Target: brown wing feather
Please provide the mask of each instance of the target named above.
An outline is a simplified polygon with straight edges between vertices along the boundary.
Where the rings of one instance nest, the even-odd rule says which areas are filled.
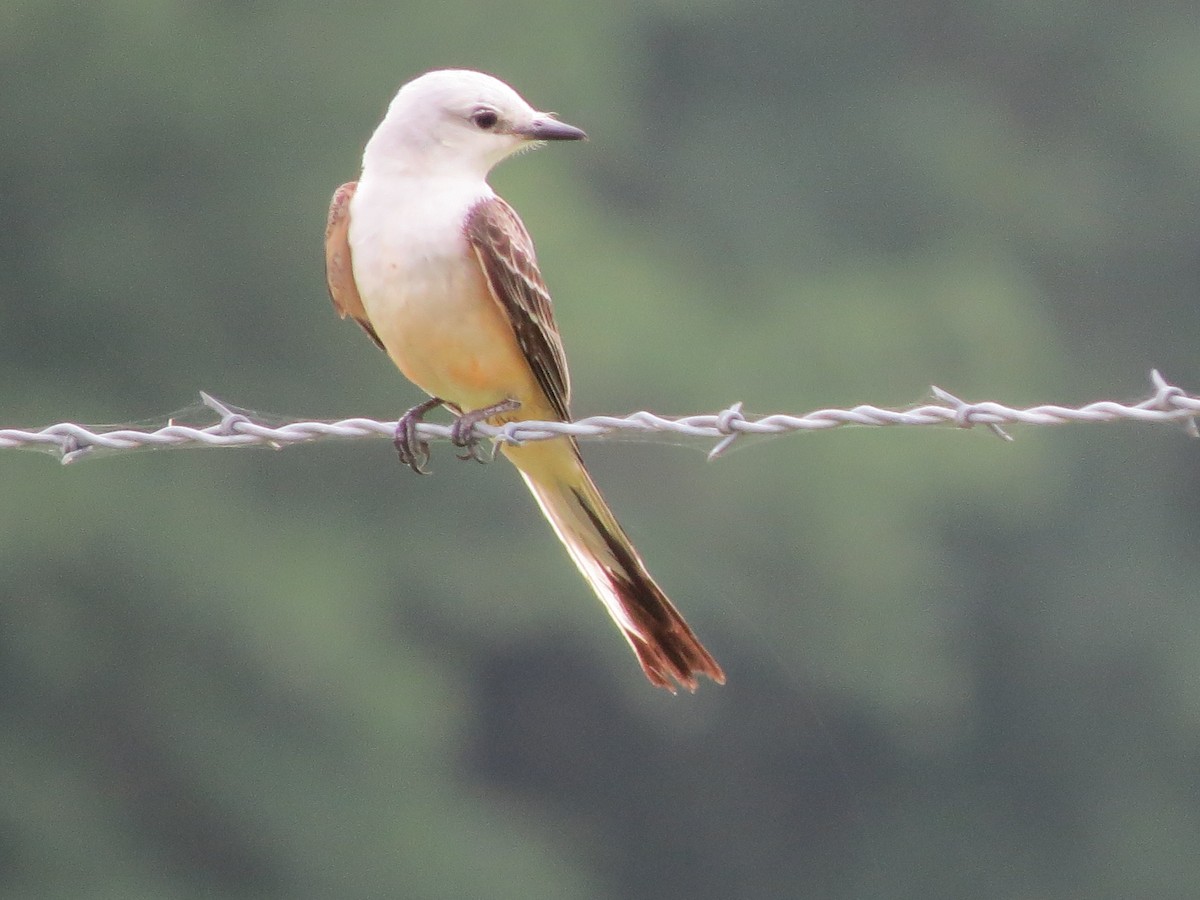
[[[538,269],[532,240],[515,211],[502,199],[495,197],[480,202],[469,212],[465,225],[465,232],[483,269],[493,298],[500,304],[512,326],[515,336],[541,388],[558,416],[569,421],[570,388],[564,350],[554,319],[550,295]]]
[[[340,186],[334,194],[330,206],[325,233],[325,252],[327,285],[334,306],[341,319],[350,316],[357,322],[380,349],[384,349],[383,345],[370,322],[357,289],[353,274],[348,236],[350,219],[349,206],[357,187],[357,182],[349,182]]]

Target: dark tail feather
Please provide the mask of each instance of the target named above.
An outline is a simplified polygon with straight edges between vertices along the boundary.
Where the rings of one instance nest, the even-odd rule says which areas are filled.
[[[507,450],[563,544],[632,647],[649,681],[674,692],[676,682],[691,691],[696,690],[698,674],[724,684],[725,674],[653,579],[584,468],[572,443],[550,441]]]

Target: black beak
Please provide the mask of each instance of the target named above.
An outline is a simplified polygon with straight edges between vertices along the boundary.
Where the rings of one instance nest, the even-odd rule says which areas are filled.
[[[548,116],[538,116],[527,126],[514,130],[519,134],[532,140],[545,141],[563,141],[586,140],[587,136],[583,130],[559,121]]]

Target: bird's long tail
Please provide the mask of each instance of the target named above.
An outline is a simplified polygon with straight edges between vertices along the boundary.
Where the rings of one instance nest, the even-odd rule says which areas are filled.
[[[725,683],[724,673],[653,579],[584,467],[574,442],[566,439],[533,442],[503,448],[506,456],[515,464],[566,549],[631,645],[649,681],[674,692],[675,682],[694,692],[698,675],[705,675],[718,683]]]

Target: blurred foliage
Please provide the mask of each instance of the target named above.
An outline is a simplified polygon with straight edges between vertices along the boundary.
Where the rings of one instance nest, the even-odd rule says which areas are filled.
[[[142,453],[63,469],[34,454],[5,454],[0,522],[0,897],[757,897],[1190,898],[1200,877],[1200,760],[1199,445],[1168,429],[1020,429],[1009,446],[975,431],[846,431],[754,444],[711,466],[694,452],[636,444],[587,445],[594,472],[657,574],[729,673],[729,685],[674,699],[650,688],[509,470],[458,465],[442,447],[429,480],[401,471],[385,441],[264,452]],[[242,405],[294,416],[395,415],[419,398],[356,329],[337,321],[324,294],[320,236],[328,194],[357,173],[357,155],[397,85],[427,68],[455,65],[491,70],[593,137],[506,164],[493,178],[535,235],[571,359],[577,412],[714,411],[740,399],[755,413],[867,402],[898,406],[921,400],[932,382],[970,399],[1071,402],[1144,395],[1151,365],[1195,391],[1200,320],[1200,27],[1189,4],[761,2],[333,4],[11,0],[0,11],[0,292],[0,423],[138,420],[192,403],[200,388]]]

